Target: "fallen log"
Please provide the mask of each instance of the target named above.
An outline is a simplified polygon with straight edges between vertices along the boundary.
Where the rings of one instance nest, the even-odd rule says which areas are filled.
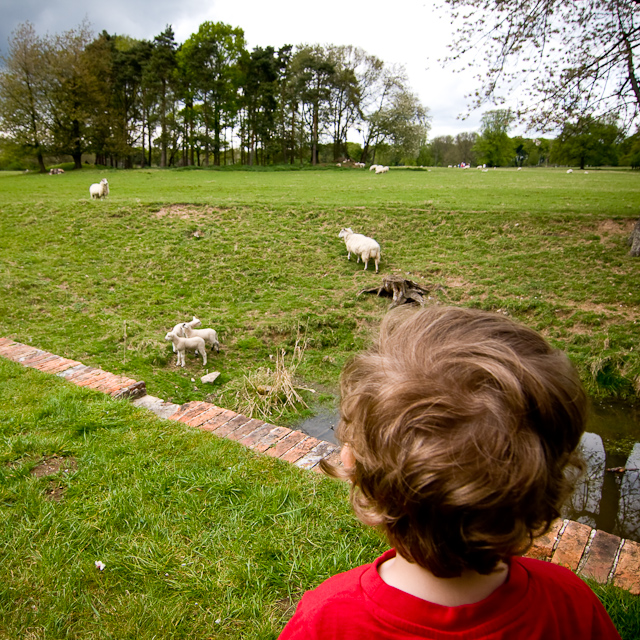
[[[383,276],[382,286],[360,291],[358,295],[365,293],[371,294],[375,294],[380,297],[392,297],[392,301],[389,307],[390,309],[406,303],[416,303],[423,307],[425,303],[424,295],[440,291],[446,292],[445,288],[440,285],[434,284],[422,285],[396,275]]]

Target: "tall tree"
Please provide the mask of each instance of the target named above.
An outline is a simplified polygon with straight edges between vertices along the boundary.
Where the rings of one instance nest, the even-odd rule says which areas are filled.
[[[618,165],[618,145],[622,140],[622,132],[616,122],[610,118],[598,119],[590,117],[579,118],[576,122],[567,122],[552,147],[552,162],[578,163],[582,170],[588,164],[593,166]]]
[[[309,127],[311,147],[311,164],[315,166],[318,162],[319,139],[327,123],[332,89],[336,73],[334,62],[329,58],[325,49],[319,45],[305,46],[298,49],[292,58],[291,65],[297,95],[300,101],[302,116]]]
[[[12,141],[24,148],[32,151],[36,156],[40,172],[45,172],[44,153],[47,145],[50,141],[50,116],[48,107],[49,75],[49,68],[47,56],[51,46],[50,40],[38,37],[31,22],[24,22],[14,31],[9,41],[8,55],[2,57],[5,66],[0,70],[0,129],[9,135]]]
[[[514,153],[514,143],[508,135],[509,129],[514,120],[514,116],[510,110],[499,109],[486,112],[481,118],[481,132],[473,149],[479,162],[495,167],[509,165],[513,159]]]
[[[51,118],[52,149],[59,153],[71,155],[76,169],[80,169],[82,165],[82,154],[88,150],[90,143],[88,132],[93,108],[96,103],[102,101],[99,95],[101,80],[94,75],[89,58],[85,53],[92,36],[88,23],[84,22],[75,28],[54,37],[49,52],[49,110]]]
[[[244,30],[221,23],[204,22],[195,33],[183,45],[177,54],[182,67],[191,77],[198,98],[202,103],[202,121],[205,128],[204,138],[206,163],[208,162],[209,144],[209,131],[213,129],[213,144],[214,164],[219,166],[221,157],[222,135],[223,123],[238,109],[238,93],[240,78],[238,63],[245,48]]]
[[[640,86],[638,75],[637,51],[640,44],[640,3],[636,0],[444,0],[451,9],[453,21],[460,26],[450,46],[453,53],[447,60],[475,64],[481,67],[477,77],[479,87],[473,100],[474,107],[489,103],[500,104],[518,85],[523,88],[526,105],[515,114],[534,129],[553,128],[565,121],[588,115],[618,114],[627,125],[637,120],[640,113]]]
[[[160,167],[167,167],[167,151],[170,138],[168,128],[170,115],[171,95],[175,85],[176,61],[176,51],[177,47],[173,30],[171,25],[167,25],[164,31],[154,37],[150,60],[145,68],[144,79],[146,84],[155,90],[157,96],[160,127],[160,147],[161,151],[160,160]]]

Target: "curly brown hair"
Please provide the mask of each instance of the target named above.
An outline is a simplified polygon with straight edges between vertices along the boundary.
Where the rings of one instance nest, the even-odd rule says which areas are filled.
[[[400,554],[440,577],[455,577],[470,568],[486,575],[511,556],[525,552],[534,537],[546,531],[571,491],[582,465],[575,452],[585,427],[588,401],[576,372],[565,354],[549,345],[538,333],[501,315],[470,309],[435,306],[417,310],[395,310],[384,319],[376,346],[348,362],[341,376],[341,418],[337,432],[339,440],[351,448],[356,466],[345,471],[352,483],[351,500],[357,515],[366,523],[381,527]],[[339,472],[324,465],[325,470],[336,476]]]

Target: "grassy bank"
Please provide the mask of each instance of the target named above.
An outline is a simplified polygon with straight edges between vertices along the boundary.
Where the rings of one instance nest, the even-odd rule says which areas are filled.
[[[249,450],[239,444],[163,420],[141,409],[0,358],[0,519],[0,637],[4,640],[19,638],[145,639],[166,638],[275,639],[304,591],[337,572],[374,559],[386,546],[374,532],[358,523],[349,509],[345,485]],[[640,636],[640,599],[616,588],[594,586],[625,640]]]
[[[640,272],[637,261],[629,257],[626,240],[640,212],[640,174],[633,172],[530,170],[519,171],[395,170],[386,175],[335,169],[319,171],[227,171],[197,170],[81,171],[58,176],[14,175],[0,178],[0,334],[147,382],[149,393],[177,402],[204,398],[237,410],[245,373],[270,366],[278,349],[291,351],[301,330],[308,342],[298,373],[301,385],[318,391],[307,400],[331,402],[342,363],[367,341],[387,309],[388,300],[357,293],[380,284],[383,274],[399,274],[421,283],[441,286],[432,300],[502,311],[542,332],[571,356],[592,396],[636,398],[640,363],[637,346]],[[218,330],[224,351],[211,357],[207,369],[222,372],[214,387],[200,385],[201,363],[189,357],[186,369],[177,369],[170,345],[163,340],[167,329],[195,315]],[[346,249],[337,234],[343,225],[376,237],[383,249],[380,275],[346,260]],[[112,192],[106,201],[90,201],[88,186],[106,176]],[[295,419],[285,414],[282,423]]]

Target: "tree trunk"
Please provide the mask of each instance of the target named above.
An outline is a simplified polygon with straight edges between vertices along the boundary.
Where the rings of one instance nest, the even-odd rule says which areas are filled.
[[[629,239],[629,243],[631,246],[630,255],[633,257],[640,257],[640,218],[636,223]]]

